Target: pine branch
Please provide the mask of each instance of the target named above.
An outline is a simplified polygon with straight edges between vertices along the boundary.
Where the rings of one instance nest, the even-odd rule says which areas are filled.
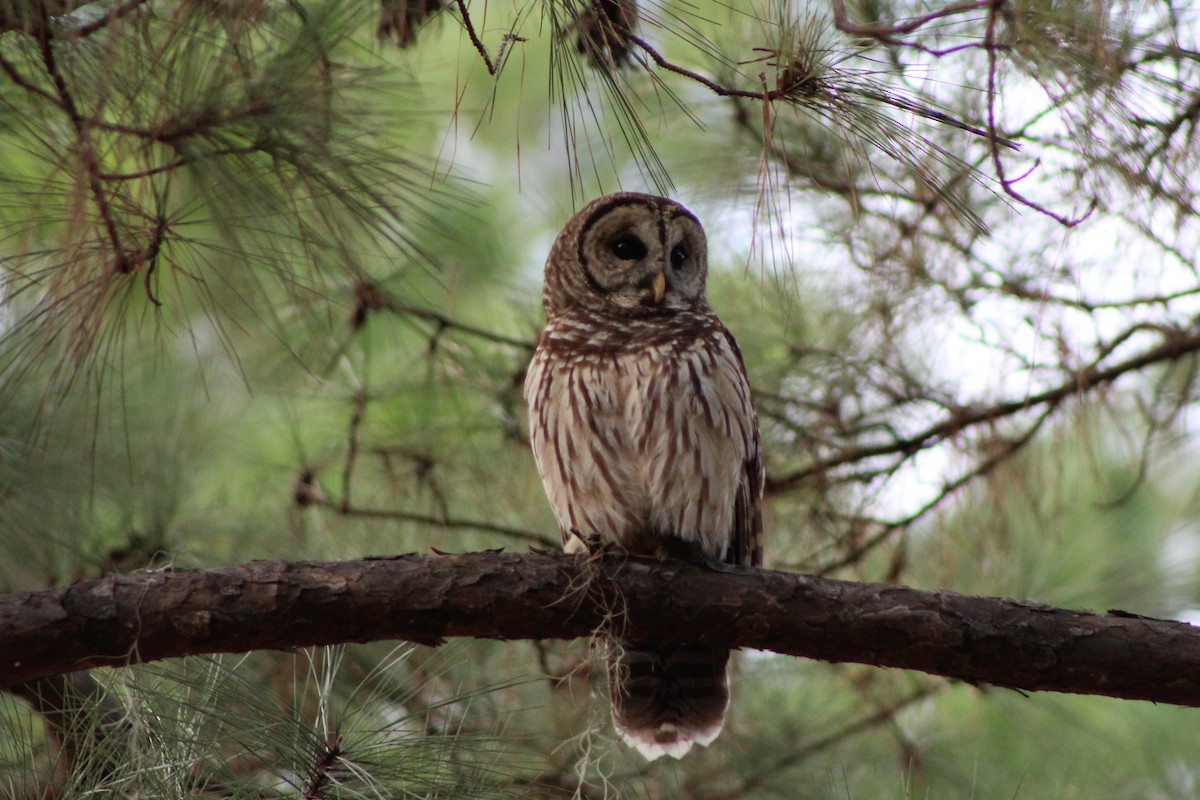
[[[0,686],[94,666],[115,666],[194,654],[394,639],[436,644],[449,635],[510,639],[575,638],[611,630],[642,640],[701,641],[825,660],[918,670],[970,682],[1027,690],[1092,694],[1200,707],[1200,630],[1185,623],[1144,618],[1123,612],[1076,612],[1026,602],[823,579],[775,571],[734,568],[715,570],[673,562],[490,552],[460,555],[409,555],[341,562],[257,562],[223,569],[145,571],[0,598]]]
[[[1073,397],[1083,396],[1091,390],[1111,384],[1127,374],[1137,374],[1156,365],[1172,363],[1200,353],[1200,332],[1192,330],[1160,330],[1162,337],[1159,342],[1118,362],[1104,366],[1105,359],[1136,332],[1144,329],[1136,325],[1102,347],[1092,362],[1075,373],[1064,377],[1061,383],[1038,392],[984,406],[955,408],[945,417],[913,435],[850,447],[827,456],[786,475],[768,478],[767,494],[782,492],[799,487],[804,481],[841,466],[881,456],[916,453],[976,425],[988,424],[1029,412],[1054,408]]]

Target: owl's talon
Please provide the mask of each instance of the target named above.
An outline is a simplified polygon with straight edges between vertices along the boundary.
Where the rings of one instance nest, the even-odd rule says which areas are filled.
[[[589,555],[602,555],[611,554],[616,548],[610,545],[607,545],[602,542],[599,533],[594,533],[585,535],[575,528],[571,528],[563,535],[564,543],[564,547],[569,547],[569,543],[571,539],[578,541],[583,547],[585,552]]]
[[[598,555],[600,556],[613,555],[621,550],[613,544],[602,542],[599,534],[594,533],[584,538],[584,542],[589,555]]]

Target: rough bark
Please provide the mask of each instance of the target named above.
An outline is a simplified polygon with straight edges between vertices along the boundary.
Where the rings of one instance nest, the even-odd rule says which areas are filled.
[[[434,644],[451,635],[508,639],[583,637],[602,630],[644,640],[705,641],[819,659],[918,670],[968,681],[1033,691],[1051,690],[1200,706],[1200,627],[1118,613],[1075,612],[1031,603],[877,584],[850,583],[776,571],[730,568],[719,571],[673,562],[490,552],[464,555],[402,556],[327,563],[256,562],[226,569],[140,572],[0,598],[0,686],[96,666],[114,666],[193,654],[398,639]]]

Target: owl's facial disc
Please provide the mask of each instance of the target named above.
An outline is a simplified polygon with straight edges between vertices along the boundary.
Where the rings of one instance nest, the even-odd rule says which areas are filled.
[[[624,193],[599,199],[580,212],[556,242],[547,266],[548,310],[555,311],[579,303],[635,315],[656,315],[689,309],[705,303],[706,251],[703,228],[685,208],[667,200],[647,195]],[[573,275],[574,286],[571,290],[557,281]]]
[[[609,302],[625,308],[651,307],[660,305],[671,286],[666,275],[667,263],[657,219],[649,214],[638,215],[614,213],[602,218],[595,226],[585,245],[583,254],[584,268],[592,284]]]

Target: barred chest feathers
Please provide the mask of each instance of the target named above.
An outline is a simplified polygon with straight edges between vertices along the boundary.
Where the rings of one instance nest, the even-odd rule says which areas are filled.
[[[667,536],[699,544],[706,559],[724,561],[733,525],[734,499],[750,458],[758,449],[751,430],[739,422],[754,416],[740,360],[729,334],[713,314],[686,312],[653,326],[622,319],[623,325],[598,325],[590,314],[570,314],[550,320],[528,375],[525,390],[530,407],[533,450],[567,549],[583,548],[582,537],[597,536],[602,543],[617,545],[628,551],[655,554]]]

